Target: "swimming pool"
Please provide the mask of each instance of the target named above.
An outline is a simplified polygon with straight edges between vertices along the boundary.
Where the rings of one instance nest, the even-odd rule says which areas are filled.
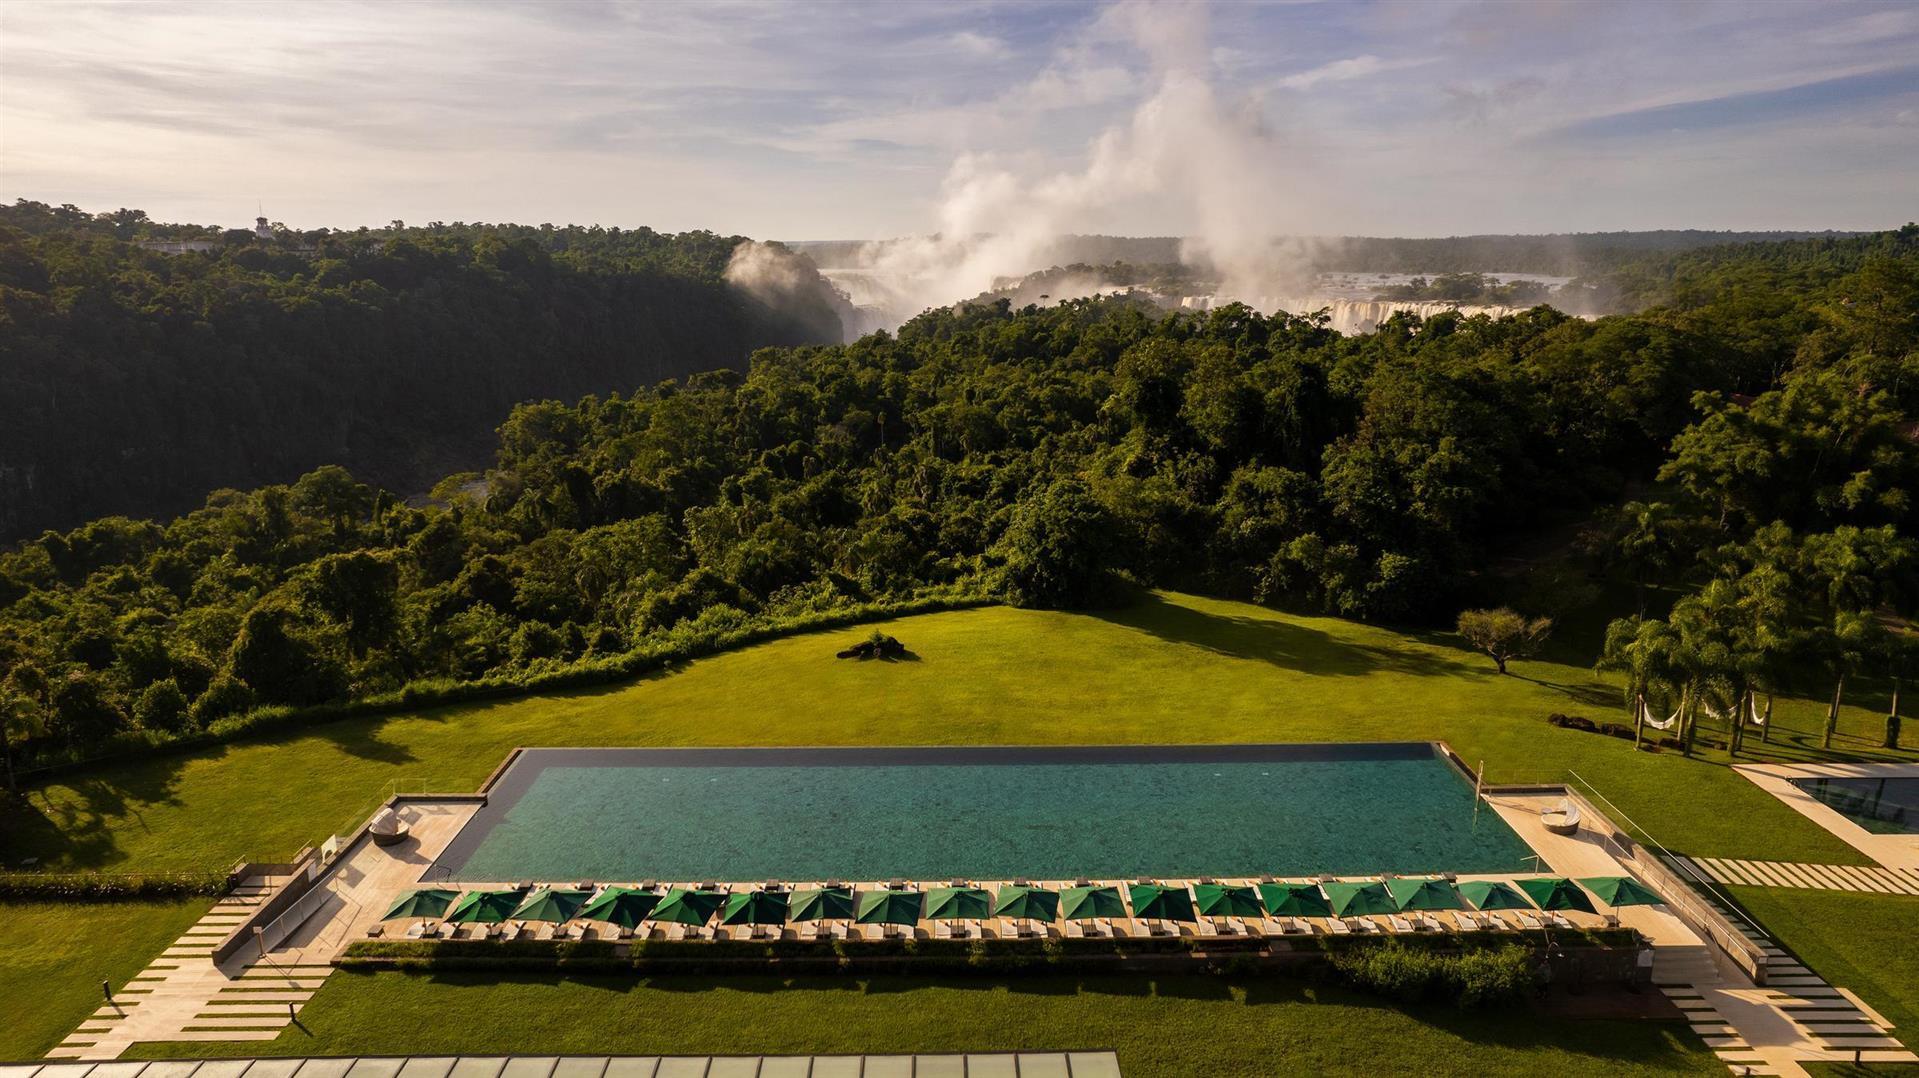
[[[1528,846],[1488,807],[1475,813],[1472,785],[1430,742],[1396,744],[842,749],[531,749],[522,751],[488,789],[488,801],[446,849],[426,878],[472,881],[567,879],[688,881],[1070,878],[1102,878],[1520,871],[1532,866]]]
[[[1919,777],[1838,777],[1791,779],[1792,784],[1869,831],[1885,834],[1919,833]]]

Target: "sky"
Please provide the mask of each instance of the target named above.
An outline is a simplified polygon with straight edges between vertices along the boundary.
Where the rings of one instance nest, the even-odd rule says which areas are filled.
[[[695,3],[104,3],[0,3],[0,198],[144,209],[160,220],[244,226],[256,211],[297,228],[487,220],[694,228],[780,239],[869,238],[991,225],[996,215],[1037,203],[1046,228],[1137,235],[1221,234],[1238,228],[1292,234],[1432,235],[1637,229],[1876,229],[1919,218],[1919,4],[1859,2],[1636,3],[1438,0],[1331,3]]]

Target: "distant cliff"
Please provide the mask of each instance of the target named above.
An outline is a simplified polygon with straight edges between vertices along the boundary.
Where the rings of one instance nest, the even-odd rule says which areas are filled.
[[[837,343],[845,332],[824,281],[775,302],[728,282],[724,273],[742,238],[600,229],[467,225],[338,233],[224,234],[215,250],[168,253],[139,245],[171,234],[168,229],[24,203],[0,209],[0,542],[106,515],[166,516],[200,505],[211,490],[287,481],[322,464],[342,464],[368,481],[402,492],[420,490],[449,472],[487,466],[497,442],[493,431],[514,404],[531,399],[576,400],[744,363],[761,346]]]

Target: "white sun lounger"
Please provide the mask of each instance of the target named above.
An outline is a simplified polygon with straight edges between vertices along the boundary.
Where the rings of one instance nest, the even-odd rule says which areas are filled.
[[[1528,931],[1538,931],[1544,927],[1539,917],[1529,912],[1519,912],[1518,917],[1521,928]]]
[[[1402,916],[1391,914],[1388,918],[1388,924],[1391,930],[1396,933],[1410,933],[1415,931],[1412,923]]]
[[[1353,927],[1343,918],[1333,918],[1329,920],[1329,927],[1333,935],[1348,935],[1353,933]]]

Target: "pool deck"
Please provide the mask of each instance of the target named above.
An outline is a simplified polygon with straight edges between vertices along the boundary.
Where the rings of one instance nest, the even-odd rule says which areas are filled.
[[[1794,779],[1823,778],[1919,778],[1919,762],[1888,762],[1876,763],[1735,764],[1734,770],[1885,868],[1897,870],[1919,870],[1919,834],[1886,834],[1871,832],[1793,784]]]

